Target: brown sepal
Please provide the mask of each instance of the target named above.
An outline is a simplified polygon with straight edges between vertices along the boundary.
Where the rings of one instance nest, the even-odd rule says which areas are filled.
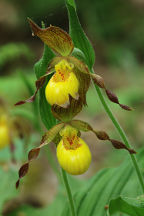
[[[57,118],[57,119],[65,122],[69,121],[81,111],[83,104],[83,102],[81,98],[80,99],[80,96],[78,100],[73,98],[70,94],[69,97],[69,105],[66,107],[62,107],[58,105],[54,104],[51,109],[52,109],[52,112],[55,118]]]
[[[39,36],[38,37],[54,51],[59,54],[63,56],[67,56],[70,55],[74,48],[74,46],[71,38],[68,33],[64,31],[64,30],[60,28],[55,26],[51,26],[45,29],[41,28],[29,18],[28,19],[29,23],[33,33],[33,35]]]
[[[73,72],[74,72],[79,82],[79,95],[82,100],[83,104],[86,105],[86,94],[88,90],[90,85],[91,77],[89,70],[86,64],[79,60],[73,56],[71,56],[67,58],[69,62],[73,64],[74,66]]]

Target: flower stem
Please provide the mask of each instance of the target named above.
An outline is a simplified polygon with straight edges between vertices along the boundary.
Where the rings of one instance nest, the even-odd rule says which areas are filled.
[[[67,193],[67,194],[69,201],[71,212],[71,214],[72,216],[76,216],[77,215],[76,212],[73,198],[72,194],[68,180],[66,172],[61,168],[62,174],[63,179]]]
[[[105,110],[109,117],[112,121],[114,125],[126,146],[130,148],[131,148],[131,146],[125,133],[120,125],[118,121],[113,114],[111,110],[107,104],[101,91],[99,87],[95,84],[94,84],[98,95],[101,102]],[[136,155],[130,154],[130,156],[131,158],[135,169],[141,186],[141,187],[144,194],[144,182],[143,177],[141,173],[140,169],[138,165],[137,160],[135,156]]]

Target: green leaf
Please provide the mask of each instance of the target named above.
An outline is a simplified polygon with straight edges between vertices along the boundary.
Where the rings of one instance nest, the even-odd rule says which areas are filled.
[[[110,201],[109,210],[110,215],[114,215],[117,212],[125,213],[131,216],[143,216],[144,214],[144,199],[143,195],[142,197],[135,198],[121,197],[121,196],[117,198]]]
[[[67,0],[67,1],[70,5],[76,9],[76,5],[74,1],[75,0]]]
[[[53,116],[51,112],[51,107],[48,103],[45,97],[45,88],[47,83],[51,77],[51,75],[50,74],[47,78],[45,85],[40,89],[39,98],[39,106],[41,117],[42,120],[47,129],[49,129],[56,124],[56,120]],[[49,63],[54,56],[53,52],[48,47],[46,44],[44,48],[44,53],[42,57],[35,65],[35,67],[34,67],[37,78],[38,79],[45,74]]]
[[[75,47],[72,53],[72,57],[73,56],[81,61],[86,62],[86,59],[84,54],[80,49],[76,48]]]
[[[66,0],[66,5],[68,10],[69,22],[70,36],[71,36],[74,43],[75,47],[81,50],[84,54],[86,58],[86,62],[90,69],[93,67],[95,60],[95,55],[94,50],[90,42],[84,32],[80,23],[76,12],[76,8],[75,5],[74,0]]]
[[[139,193],[140,195],[141,190],[135,171],[131,163],[131,161],[125,161],[120,167],[116,168],[103,169],[95,175],[89,180],[87,182],[84,187],[83,187],[78,191],[74,194],[74,198],[76,206],[77,214],[78,216],[82,216],[86,214],[88,216],[94,216],[96,215],[101,216],[105,216],[107,213],[107,208],[106,208],[109,204],[110,200],[115,198],[120,195],[127,196],[138,196]],[[61,215],[61,216],[65,216],[70,215],[70,210],[68,204],[65,204],[63,211]],[[143,157],[144,151],[143,149],[138,155],[138,161],[141,166],[143,162]]]

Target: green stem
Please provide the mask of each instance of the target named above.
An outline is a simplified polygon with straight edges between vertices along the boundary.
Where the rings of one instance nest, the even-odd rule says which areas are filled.
[[[95,88],[102,104],[105,110],[109,117],[112,121],[114,125],[126,146],[130,148],[131,148],[131,146],[125,133],[121,127],[118,121],[113,114],[111,110],[107,104],[101,91],[99,87],[95,84],[94,83],[95,87]],[[143,192],[144,194],[144,181],[139,167],[135,155],[131,154],[130,155],[131,158],[135,169],[141,186]]]
[[[74,202],[72,194],[68,180],[66,172],[61,168],[62,174],[63,179],[67,193],[67,194],[69,201],[71,211],[71,215],[74,216],[78,215],[76,214]]]

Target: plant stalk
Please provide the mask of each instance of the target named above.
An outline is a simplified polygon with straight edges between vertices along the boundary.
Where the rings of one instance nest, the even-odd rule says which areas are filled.
[[[113,114],[111,110],[107,104],[101,91],[99,87],[95,84],[94,85],[100,100],[106,112],[113,123],[119,134],[125,144],[128,148],[131,148],[131,146],[126,135],[124,131],[120,125],[118,121]],[[130,154],[130,156],[132,160],[133,164],[137,174],[137,176],[143,192],[144,194],[144,182],[143,177],[142,175],[139,167],[138,164],[136,157],[134,154]]]
[[[69,203],[71,211],[71,215],[73,216],[77,216],[76,212],[73,198],[72,194],[68,180],[66,172],[61,168],[63,180],[65,185],[66,190],[69,201]]]

